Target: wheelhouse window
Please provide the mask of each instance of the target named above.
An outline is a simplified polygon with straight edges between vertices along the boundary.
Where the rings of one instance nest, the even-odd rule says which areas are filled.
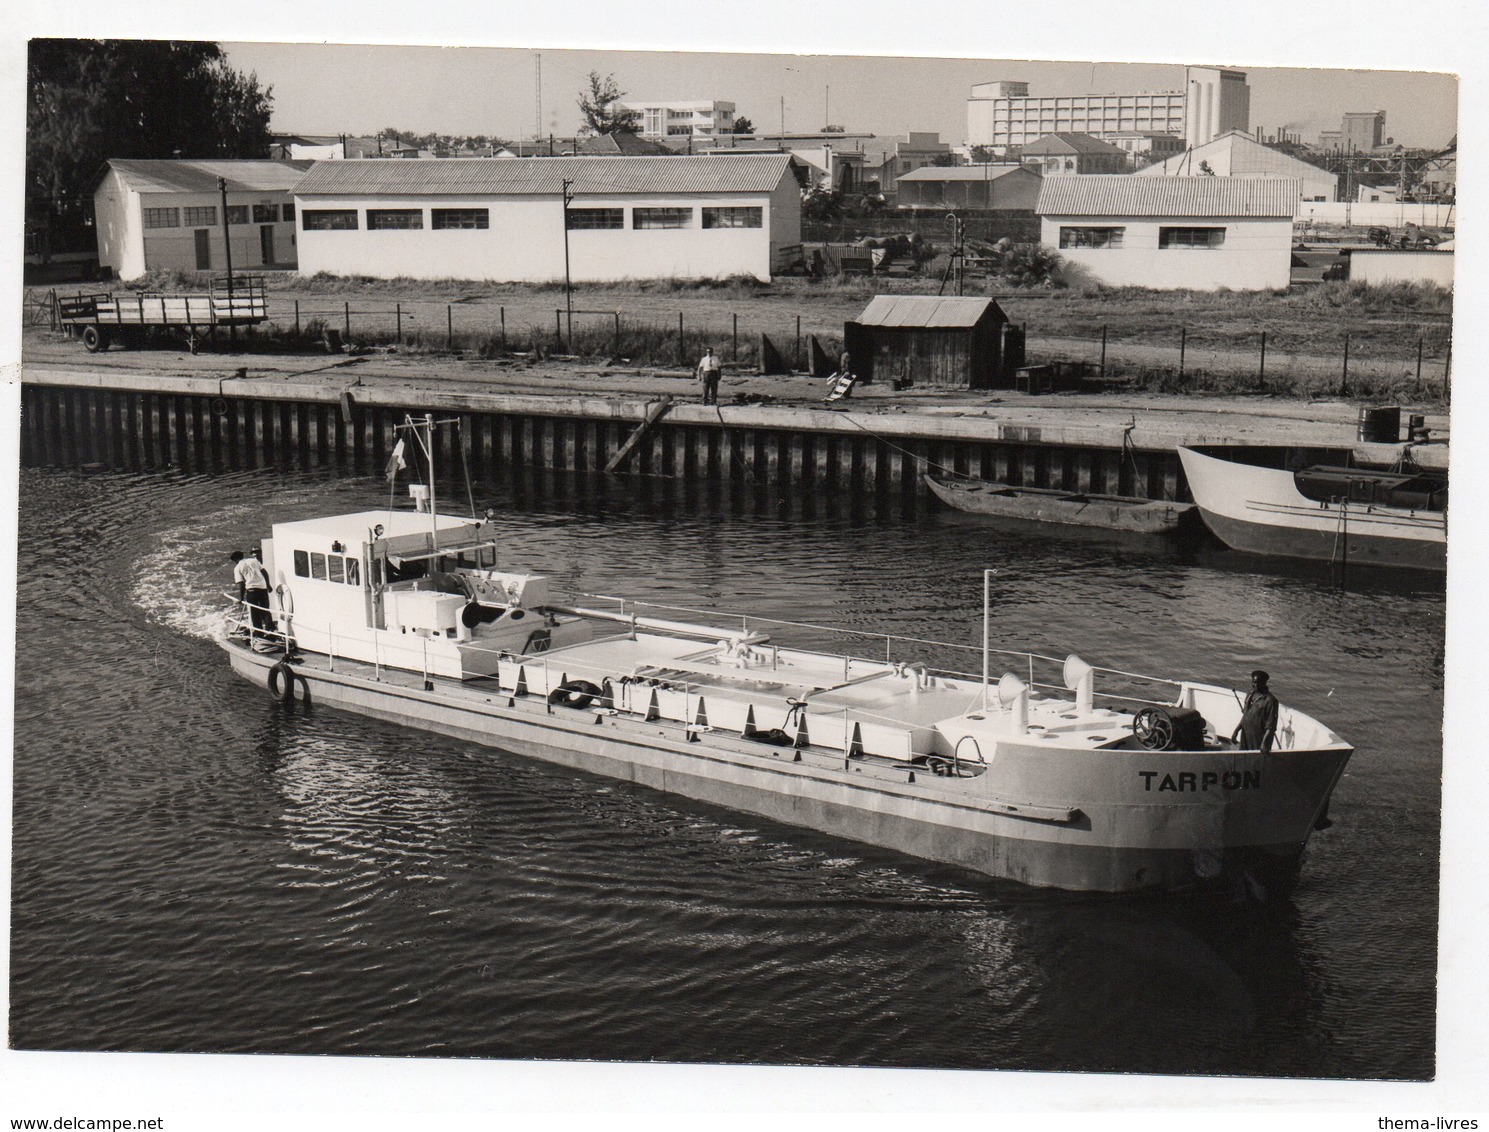
[[[179,208],[144,208],[143,213],[143,224],[146,229],[173,228],[179,227]]]
[[[217,224],[217,211],[216,206],[207,206],[203,207],[185,207],[184,212],[184,224],[189,227],[200,226],[211,226]]]
[[[431,210],[431,227],[435,230],[453,230],[457,229],[476,230],[489,230],[489,210],[484,208],[454,209],[444,209],[436,208]]]
[[[273,223],[279,219],[278,205],[266,205],[256,204],[252,206],[254,224]]]
[[[248,206],[244,205],[228,205],[226,209],[226,217],[230,225],[240,225],[248,223]]]
[[[337,583],[345,583],[345,559],[341,556],[335,554],[328,556],[328,580]]]
[[[324,553],[316,552],[311,552],[311,577],[320,580],[327,580],[327,557]]]
[[[1159,227],[1159,249],[1211,249],[1223,246],[1226,232],[1225,227]]]
[[[693,227],[693,208],[658,207],[646,208],[638,207],[633,209],[633,229],[683,229]]]
[[[303,230],[358,230],[358,215],[356,209],[340,210],[314,210],[306,209],[301,214],[301,221]]]
[[[758,229],[763,227],[763,209],[759,207],[703,207],[702,212],[702,228],[707,229],[737,228],[744,229]]]
[[[1125,227],[1069,227],[1061,226],[1060,231],[1060,248],[1121,248]]]
[[[423,229],[424,225],[423,209],[368,209],[367,214],[367,226],[369,230],[406,230]]]
[[[568,208],[567,213],[567,229],[573,230],[624,229],[624,208]]]
[[[301,550],[295,550],[293,553],[294,571],[296,576],[301,577],[310,577],[309,555],[307,551]]]

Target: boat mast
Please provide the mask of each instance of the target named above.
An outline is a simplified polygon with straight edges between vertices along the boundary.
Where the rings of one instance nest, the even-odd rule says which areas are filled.
[[[435,469],[433,461],[433,451],[434,421],[432,414],[426,413],[424,417],[424,441],[425,453],[429,471],[429,504],[431,520],[431,551],[438,551],[438,512],[435,482]],[[437,567],[437,562],[432,562],[431,568]]]
[[[994,571],[984,568],[983,603],[983,698],[982,708],[985,713],[988,708],[990,669],[990,579]]]

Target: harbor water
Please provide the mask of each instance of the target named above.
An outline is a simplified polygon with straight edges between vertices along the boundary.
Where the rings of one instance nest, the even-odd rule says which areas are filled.
[[[914,501],[882,507],[643,479],[555,475],[476,485],[474,506],[497,508],[506,564],[546,572],[564,594],[617,594],[848,629],[979,645],[984,568],[990,568],[995,642],[1123,669],[1244,687],[1251,668],[1266,667],[1280,698],[1323,720],[1358,747],[1291,897],[1264,907],[1227,893],[1200,898],[1110,897],[1035,890],[324,708],[283,705],[232,673],[218,646],[231,549],[252,547],[274,521],[386,506],[387,481],[303,467],[213,474],[26,468],[20,482],[10,1038],[18,1049],[304,1053],[1424,1079],[1434,1074],[1444,603],[1441,578],[1353,575],[1344,588],[1325,566],[1270,566],[1211,546],[999,523]],[[894,658],[979,670],[981,657],[900,644]],[[467,508],[464,485],[439,485],[447,510]],[[822,646],[825,633],[795,629],[779,639]]]

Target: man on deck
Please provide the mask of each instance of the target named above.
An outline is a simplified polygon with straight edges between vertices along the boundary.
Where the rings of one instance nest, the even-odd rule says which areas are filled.
[[[234,565],[234,579],[237,584],[237,596],[239,601],[246,604],[251,615],[255,639],[271,640],[274,632],[274,623],[269,607],[267,576],[256,552],[245,556],[242,551],[235,551],[229,556]]]
[[[1232,736],[1232,741],[1240,742],[1243,749],[1269,753],[1275,740],[1279,714],[1279,703],[1268,687],[1269,676],[1264,670],[1256,670],[1251,673],[1252,691],[1248,694],[1243,707],[1242,718]]]

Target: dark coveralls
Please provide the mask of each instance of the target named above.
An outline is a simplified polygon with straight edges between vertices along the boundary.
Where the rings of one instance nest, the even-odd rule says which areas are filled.
[[[1242,720],[1239,727],[1243,749],[1269,752],[1274,742],[1279,716],[1279,701],[1268,689],[1254,690],[1247,695],[1243,708]]]

